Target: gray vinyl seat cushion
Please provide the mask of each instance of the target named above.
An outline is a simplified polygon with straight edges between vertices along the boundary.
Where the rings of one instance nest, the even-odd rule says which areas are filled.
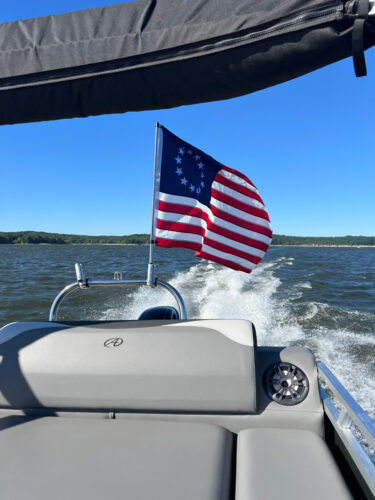
[[[240,432],[238,437],[237,458],[236,500],[278,500],[282,498],[288,498],[308,500],[346,500],[352,497],[328,447],[322,438],[311,431],[279,429],[251,429]]]
[[[256,386],[254,348],[256,343],[252,323],[243,320],[161,321],[146,320],[72,325],[49,322],[13,323],[0,329],[0,407],[16,409],[34,408],[75,409],[93,409],[159,412],[256,413]]]
[[[231,475],[233,456],[233,435],[228,431],[216,425],[194,423],[132,420],[127,421],[86,418],[45,417],[33,419],[15,416],[0,417],[0,497],[9,500],[79,500],[125,499],[132,500],[228,500],[231,496]]]

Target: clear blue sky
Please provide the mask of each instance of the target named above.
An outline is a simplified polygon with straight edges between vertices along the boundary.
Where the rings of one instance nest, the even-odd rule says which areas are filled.
[[[269,211],[274,231],[279,234],[318,235],[375,234],[375,92],[375,49],[367,51],[368,78],[356,79],[350,58],[301,78],[267,90],[232,100],[167,110],[0,127],[0,231],[34,230],[83,234],[126,234],[149,231],[152,188],[154,125],[157,120],[185,140],[202,149],[220,161],[247,174],[259,189]],[[114,3],[103,0],[1,0],[0,22],[51,14]]]

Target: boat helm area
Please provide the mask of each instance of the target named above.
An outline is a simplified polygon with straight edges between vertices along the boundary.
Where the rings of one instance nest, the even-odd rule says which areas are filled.
[[[14,322],[1,329],[0,455],[3,466],[0,472],[3,498],[22,499],[112,498],[161,499],[275,499],[284,491],[289,498],[319,499],[374,498],[374,467],[362,442],[375,446],[375,425],[322,362],[317,361],[309,349],[301,347],[257,347],[255,326],[246,320],[188,320],[182,296],[171,285],[155,278],[149,286],[161,286],[175,297],[176,307],[150,308],[137,321],[58,321],[58,308],[64,297],[74,290],[97,286],[147,285],[147,280],[123,280],[119,272],[112,281],[95,281],[85,278],[81,265],[76,264],[77,281],[66,287],[56,298],[51,308],[49,322]]]

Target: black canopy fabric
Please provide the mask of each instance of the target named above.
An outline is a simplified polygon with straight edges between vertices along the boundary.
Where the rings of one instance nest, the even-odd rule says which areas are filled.
[[[354,54],[357,74],[365,74],[363,50],[375,44],[375,19],[369,15],[370,0],[139,0],[133,2],[51,16],[0,24],[0,124],[8,124],[163,108],[230,98],[256,91],[294,78]]]

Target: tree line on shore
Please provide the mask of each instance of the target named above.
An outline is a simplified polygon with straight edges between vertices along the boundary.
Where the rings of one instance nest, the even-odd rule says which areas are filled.
[[[144,233],[119,236],[99,236],[75,235],[29,231],[23,231],[19,232],[0,232],[0,244],[133,244],[137,245],[148,244],[150,236]],[[272,245],[332,245],[355,246],[363,245],[366,246],[375,246],[375,236],[356,236],[328,237],[291,236],[283,235],[274,235]]]
[[[22,231],[20,232],[0,232],[0,244],[139,244],[145,244],[149,242],[150,235],[146,234],[135,234],[123,236],[97,236],[77,235],[27,231]]]
[[[272,244],[277,245],[335,245],[350,246],[375,246],[375,236],[353,236],[327,237],[291,236],[281,235],[273,235],[273,239]]]

